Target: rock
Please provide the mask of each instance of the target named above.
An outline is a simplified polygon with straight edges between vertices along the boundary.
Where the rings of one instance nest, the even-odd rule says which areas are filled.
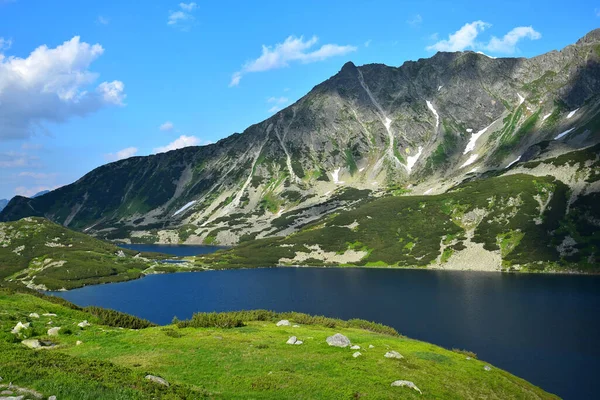
[[[304,341],[298,340],[293,344],[298,345],[300,345],[304,343],[302,342]]]
[[[36,339],[28,339],[21,341],[22,344],[29,348],[36,349],[41,347],[41,343]]]
[[[287,320],[279,320],[281,321],[277,322],[276,326],[289,326],[291,325],[289,321]]]
[[[290,337],[286,343],[287,344],[293,344],[297,342],[297,337],[295,336],[291,336],[293,337]]]
[[[385,353],[384,357],[389,358],[401,359],[404,358],[401,354],[395,351],[390,351]]]
[[[126,255],[123,250],[119,250],[116,254],[118,258],[119,257],[122,258],[126,257]]]
[[[3,397],[5,396],[0,397],[0,400],[21,400],[25,399],[25,397],[24,395],[21,395],[17,396],[13,396]]]
[[[300,326],[296,324],[291,327],[295,328],[298,328]]]
[[[84,328],[90,326],[91,324],[86,320],[83,321],[77,324],[80,328]]]
[[[327,337],[326,341],[329,345],[330,346],[341,347],[343,348],[348,346],[351,344],[349,339],[345,336],[337,332],[334,336]]]
[[[350,347],[350,349],[355,350],[359,350],[361,347],[357,345],[354,345]]]
[[[369,349],[371,349],[375,347],[376,346],[370,345],[369,344]]]
[[[30,313],[29,316],[30,318],[34,318],[38,319],[39,318],[39,314],[35,313]]]
[[[79,340],[77,341],[76,342],[76,346],[78,346],[82,344],[83,344],[83,342]]]
[[[404,380],[398,380],[393,382],[392,382],[391,386],[394,387],[407,387],[415,390],[422,394],[421,390],[416,386],[413,382]]]
[[[57,314],[53,313],[44,313],[43,316],[49,317],[53,317],[57,316]]]
[[[21,331],[22,330],[29,328],[30,324],[31,323],[27,323],[23,324],[23,323],[19,321],[16,325],[11,331],[11,333],[16,334],[18,335]]]
[[[8,390],[4,390],[0,392],[0,395],[12,395],[13,393],[12,391]]]
[[[484,368],[485,371],[491,371],[492,368],[488,365],[485,365]]]
[[[61,327],[54,327],[49,329],[48,328],[47,334],[50,336],[58,336],[59,332],[59,329],[60,331]]]
[[[466,357],[466,360],[471,360],[471,357]]]
[[[164,379],[160,377],[152,375],[146,375],[145,378],[146,379],[151,381],[168,387],[169,385],[169,383]]]
[[[355,358],[356,358],[362,355],[361,353],[357,351],[358,352],[353,353],[353,355],[351,355]]]
[[[49,397],[48,396],[48,400],[57,400],[57,397],[54,395],[53,395]]]

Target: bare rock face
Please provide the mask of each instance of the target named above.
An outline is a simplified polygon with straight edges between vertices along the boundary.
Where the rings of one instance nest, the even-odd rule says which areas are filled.
[[[343,348],[351,345],[351,343],[349,339],[345,336],[337,332],[334,336],[327,337],[326,342],[331,346],[339,347]]]
[[[168,381],[160,377],[152,375],[146,375],[145,378],[146,379],[158,384],[169,387],[169,385]]]

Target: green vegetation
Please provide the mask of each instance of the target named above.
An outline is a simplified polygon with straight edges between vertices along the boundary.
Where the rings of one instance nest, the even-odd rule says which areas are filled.
[[[369,327],[386,328],[380,325],[357,320],[343,321],[292,313],[280,314],[262,310],[212,315],[206,318],[195,316],[192,320],[213,321],[205,327],[180,327],[183,322],[175,320],[173,325],[135,330],[104,325],[96,316],[68,303],[57,304],[50,298],[0,290],[0,374],[6,382],[38,391],[44,396],[56,395],[61,400],[100,399],[193,399],[206,398],[229,399],[288,399],[307,398],[330,399],[371,398],[375,399],[414,398],[487,398],[552,399],[556,397],[500,369],[484,370],[485,363],[476,359],[474,354],[463,350],[449,350],[400,336],[393,331],[379,333]],[[26,348],[10,330],[19,322],[30,322],[29,338],[51,341],[56,347],[37,350]],[[325,338],[339,332],[348,337],[352,343],[360,346],[361,357],[352,358],[354,350],[327,346]],[[391,382],[399,379],[413,381],[423,394],[407,388],[391,387]],[[242,320],[241,326],[218,327],[218,320]],[[283,315],[299,327],[276,326],[275,322]],[[168,387],[143,378],[148,374],[167,379]],[[61,326],[58,336],[46,336],[50,318],[53,326]],[[382,357],[389,350],[397,351],[405,357],[399,360]],[[305,343],[298,346],[285,344],[290,336],[296,336]],[[86,319],[91,325],[82,329],[76,325]],[[40,318],[29,317],[30,313],[38,313]],[[44,313],[55,313],[52,317],[43,316]]]
[[[55,290],[63,288],[69,289],[91,284],[115,282],[139,278],[144,270],[152,264],[151,259],[166,258],[158,254],[143,254],[142,258],[136,256],[138,252],[122,249],[112,244],[104,242],[84,234],[72,231],[42,218],[32,217],[9,223],[0,223],[0,279],[28,282],[30,285]]]

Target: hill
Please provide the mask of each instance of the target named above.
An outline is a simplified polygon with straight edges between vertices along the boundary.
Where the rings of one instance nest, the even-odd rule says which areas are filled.
[[[255,311],[221,314],[196,314],[191,320],[158,327],[124,314],[93,308],[83,309],[56,298],[0,290],[0,374],[4,390],[11,381],[13,394],[20,394],[19,389],[47,397],[53,395],[60,399],[179,399],[224,398],[288,399],[301,397],[327,399],[354,398],[425,398],[552,399],[556,397],[508,373],[476,359],[476,355],[463,351],[452,351],[398,335],[393,329],[360,320],[344,321],[295,313],[278,314],[266,311]],[[341,348],[328,345],[325,339],[337,333],[343,334],[359,349]],[[30,325],[16,334],[10,332],[18,322]],[[417,388],[391,385],[397,381],[411,381]],[[299,345],[286,344],[292,335],[303,342]],[[284,318],[290,320],[290,326],[277,326],[276,322]],[[398,352],[402,358],[386,358],[385,353]],[[56,335],[47,335],[50,328],[58,328]],[[24,342],[33,347],[42,345],[43,349],[28,349]]]

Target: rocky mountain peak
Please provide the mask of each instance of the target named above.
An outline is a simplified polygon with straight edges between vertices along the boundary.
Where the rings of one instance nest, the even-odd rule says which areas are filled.
[[[585,44],[600,43],[600,28],[598,28],[591,31],[577,41],[576,45]]]

